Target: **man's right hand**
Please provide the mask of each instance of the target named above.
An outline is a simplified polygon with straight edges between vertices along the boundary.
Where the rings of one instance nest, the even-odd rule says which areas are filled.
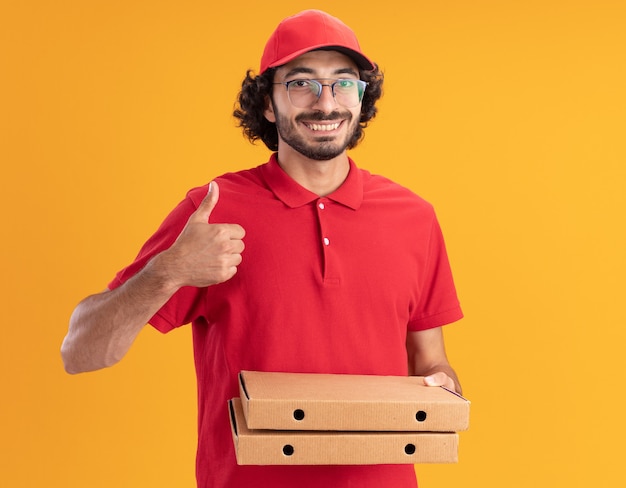
[[[243,239],[245,235],[244,229],[239,224],[210,224],[211,213],[219,201],[219,187],[214,180],[209,185],[208,193],[196,210],[189,218],[187,223],[175,242],[169,249],[158,256],[162,270],[172,287],[177,288],[184,286],[204,287],[224,282],[233,277],[237,271],[237,266],[241,263],[244,246]]]
[[[61,351],[66,371],[70,373],[89,371],[113,365],[124,357],[142,328],[181,286],[204,287],[223,282],[233,277],[242,259],[244,230],[241,226],[234,224],[211,224],[209,220],[219,198],[219,187],[212,181],[207,195],[193,214],[172,246],[154,257],[143,269],[117,288],[87,297],[78,304],[71,316],[68,332],[62,344]]]

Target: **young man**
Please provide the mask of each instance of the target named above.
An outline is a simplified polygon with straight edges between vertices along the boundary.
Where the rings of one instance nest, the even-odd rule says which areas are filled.
[[[391,375],[422,375],[428,385],[445,385],[460,392],[458,380],[446,357],[441,327],[462,317],[437,220],[430,205],[402,186],[358,168],[346,153],[362,136],[363,129],[376,113],[375,103],[381,93],[382,73],[361,51],[354,33],[343,22],[322,12],[309,9],[281,22],[265,47],[258,77],[247,72],[235,114],[249,139],[262,139],[273,152],[269,162],[252,169],[217,177],[207,186],[191,190],[143,247],[135,262],[117,274],[107,291],[84,299],[76,308],[61,352],[68,372],[75,373],[109,366],[122,359],[146,322],[164,332],[191,322],[199,392],[198,487],[213,487],[416,487],[413,466],[236,466],[226,402],[238,395],[237,374],[242,370]]]

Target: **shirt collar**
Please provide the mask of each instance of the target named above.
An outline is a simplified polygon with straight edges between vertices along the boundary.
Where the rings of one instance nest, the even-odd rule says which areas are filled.
[[[277,154],[273,153],[267,164],[261,166],[262,173],[266,182],[276,197],[288,206],[294,208],[302,206],[317,200],[321,197],[300,185],[288,175],[280,166],[277,159]],[[363,199],[363,185],[361,172],[357,167],[353,160],[349,158],[350,169],[347,178],[338,189],[325,197],[350,208],[356,211],[360,206]]]

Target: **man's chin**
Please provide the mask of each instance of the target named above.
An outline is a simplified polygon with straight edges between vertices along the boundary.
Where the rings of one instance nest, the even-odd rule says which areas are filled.
[[[333,159],[341,155],[345,151],[346,147],[341,147],[334,145],[330,146],[328,145],[324,147],[308,148],[304,148],[298,152],[310,159],[320,161],[325,161]]]

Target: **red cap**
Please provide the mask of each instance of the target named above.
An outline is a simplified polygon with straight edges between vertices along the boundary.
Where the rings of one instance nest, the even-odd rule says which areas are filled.
[[[306,10],[282,20],[270,37],[265,47],[261,60],[260,73],[264,72],[269,68],[280,66],[309,51],[320,49],[330,49],[338,51],[352,58],[360,69],[369,70],[375,69],[375,64],[362,53],[355,33],[345,24],[340,20],[320,10]]]

